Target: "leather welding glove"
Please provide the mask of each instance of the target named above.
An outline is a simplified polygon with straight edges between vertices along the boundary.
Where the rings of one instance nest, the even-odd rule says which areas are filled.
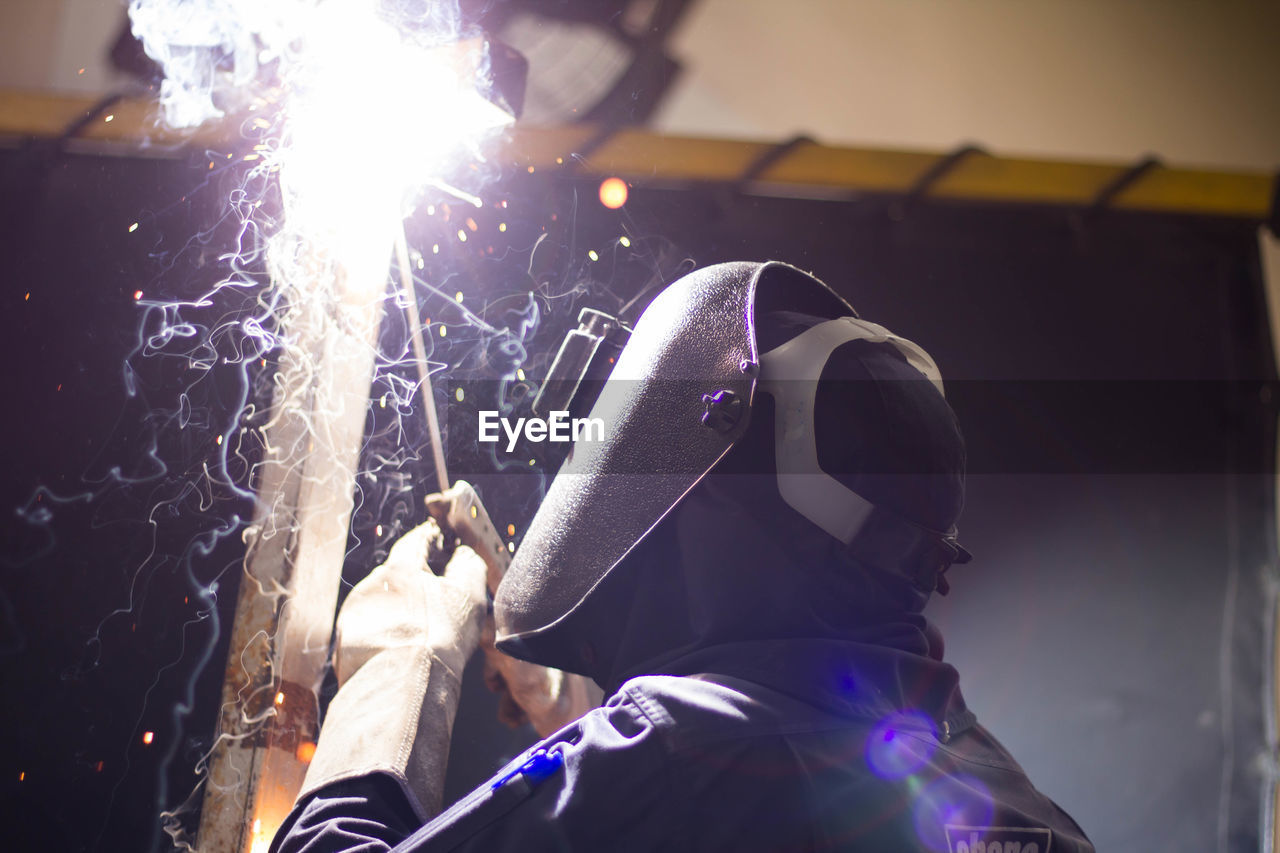
[[[441,539],[436,522],[428,521],[397,540],[385,562],[354,587],[338,614],[333,664],[340,688],[330,704],[299,799],[330,783],[379,771],[397,779],[423,822],[440,811],[451,734],[465,664],[477,647],[487,611],[484,562],[468,547],[459,545],[441,577],[430,572],[427,561],[433,543]]]

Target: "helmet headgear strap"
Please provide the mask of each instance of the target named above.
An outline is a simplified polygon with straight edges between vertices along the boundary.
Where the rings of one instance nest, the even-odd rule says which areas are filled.
[[[943,575],[952,563],[967,563],[972,556],[956,542],[956,528],[942,533],[914,523],[868,501],[819,466],[814,411],[820,376],[834,350],[845,343],[860,340],[890,344],[945,397],[941,374],[926,350],[878,325],[853,317],[841,317],[816,325],[762,356],[759,389],[770,393],[775,401],[775,449],[778,489],[785,503],[849,548],[856,558],[874,567],[900,575],[921,591],[946,593],[950,587]]]

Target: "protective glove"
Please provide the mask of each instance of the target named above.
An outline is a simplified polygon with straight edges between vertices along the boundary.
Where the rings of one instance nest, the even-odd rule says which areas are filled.
[[[599,704],[603,697],[601,689],[582,676],[516,659],[497,650],[494,645],[494,626],[492,618],[487,618],[480,646],[485,654],[485,684],[499,696],[499,719],[513,727],[529,721],[542,738],[550,735]],[[426,502],[428,512],[446,528],[456,534],[460,542],[472,548],[487,564],[489,591],[495,593],[512,559],[472,486],[464,481],[457,481],[448,491],[428,496]]]
[[[486,614],[485,563],[467,546],[459,544],[441,577],[428,569],[428,558],[442,534],[434,521],[428,521],[405,535],[392,547],[387,561],[354,587],[337,616],[333,665],[340,689],[330,703],[299,799],[330,783],[379,771],[397,779],[423,822],[439,812],[450,740],[464,667],[479,643]]]

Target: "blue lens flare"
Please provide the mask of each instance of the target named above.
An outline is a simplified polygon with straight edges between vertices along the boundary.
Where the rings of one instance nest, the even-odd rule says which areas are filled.
[[[879,777],[888,780],[902,779],[924,766],[936,751],[936,725],[930,717],[919,711],[905,711],[895,713],[882,720],[873,728],[866,741],[866,761],[871,770]]]
[[[940,777],[927,784],[917,795],[913,811],[915,830],[925,849],[933,851],[951,851],[947,836],[947,827],[958,828],[967,827],[986,828],[990,826],[993,815],[993,802],[989,791],[983,783],[972,776],[959,775],[950,777]]]

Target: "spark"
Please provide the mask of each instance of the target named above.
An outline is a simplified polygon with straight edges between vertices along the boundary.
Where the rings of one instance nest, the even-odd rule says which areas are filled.
[[[507,531],[509,536],[515,536],[515,528],[514,524],[508,524]]]
[[[598,253],[594,250],[590,250],[587,254],[591,261],[598,261],[599,257]]]
[[[299,744],[296,751],[296,756],[299,761],[308,765],[314,758],[317,746],[315,742],[305,741]]]
[[[148,731],[143,734],[142,740],[143,744],[148,745],[152,744],[154,737],[154,732]]]
[[[520,381],[525,381],[526,377],[524,372],[522,368],[517,368],[516,373],[517,379]]]
[[[447,332],[447,328],[443,324],[439,328],[439,337],[446,337]]]
[[[314,3],[304,0],[210,4],[210,19],[204,20],[186,4],[169,0],[131,0],[133,28],[166,71],[161,97],[169,123],[190,128],[223,114],[221,104],[257,99],[279,105],[279,126],[264,149],[243,159],[261,159],[262,174],[278,174],[284,202],[285,228],[347,265],[370,270],[375,256],[382,267],[399,222],[416,190],[430,185],[481,207],[482,201],[442,180],[480,136],[509,124],[513,118],[479,93],[484,51],[478,41],[448,43],[448,34],[400,27],[371,0]],[[189,41],[205,25],[209,41]],[[271,74],[259,73],[268,62],[275,66]],[[373,134],[371,128],[385,128],[390,132]]]
[[[383,534],[383,527],[381,524],[377,524],[375,528],[375,536],[380,538]]]
[[[498,230],[505,233],[507,229],[507,225],[504,221],[498,225]]]
[[[599,187],[599,198],[603,206],[609,209],[619,209],[626,204],[628,197],[628,187],[625,181],[616,177],[611,177],[604,180]]]
[[[139,226],[139,222],[134,222],[128,227],[128,232],[131,233],[135,232]]]
[[[109,114],[104,117],[104,122],[108,123],[114,121],[114,114]]]
[[[433,178],[426,182],[431,186],[435,187],[468,203],[477,208],[482,208],[484,205],[483,201],[477,196],[466,192],[455,186],[444,182],[437,178]],[[446,221],[448,217],[448,208],[445,204]]]
[[[250,853],[268,853],[274,830],[268,831],[263,830],[261,818],[256,818],[252,824],[251,833],[252,840],[251,842]]]
[[[143,290],[136,290],[133,295],[134,300],[137,301],[141,299],[143,295]]]
[[[455,399],[459,402],[463,402],[465,397],[463,388],[457,388],[455,392]]]
[[[467,236],[464,230],[460,229],[457,232],[458,238],[460,242],[466,242]]]
[[[282,706],[285,700],[285,695],[282,691],[277,693],[274,700],[274,704],[277,706]]]
[[[624,235],[619,238],[619,244],[625,248],[629,248],[631,246],[631,242],[629,238]]]
[[[455,301],[459,303],[463,303],[464,294],[459,290],[455,295]]]

